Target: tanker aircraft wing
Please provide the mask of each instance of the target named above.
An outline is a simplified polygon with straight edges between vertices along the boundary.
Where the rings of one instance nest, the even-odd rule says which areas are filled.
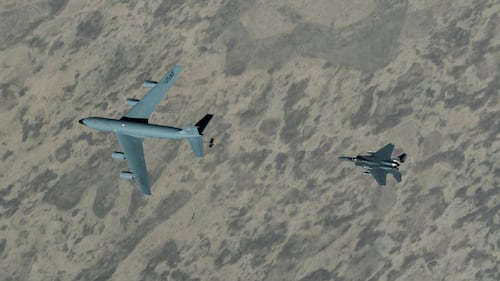
[[[133,173],[122,172],[123,176],[129,175],[131,179],[135,180],[137,186],[143,194],[147,195],[151,195],[150,185],[149,183],[143,149],[142,142],[143,144],[143,139],[127,135],[116,133],[117,139],[126,157],[127,162],[132,172]]]
[[[146,123],[151,115],[165,95],[182,70],[182,66],[176,66],[158,82],[151,81],[147,81],[143,84],[147,87],[151,87],[151,90],[126,113],[122,118],[122,120],[138,120]]]

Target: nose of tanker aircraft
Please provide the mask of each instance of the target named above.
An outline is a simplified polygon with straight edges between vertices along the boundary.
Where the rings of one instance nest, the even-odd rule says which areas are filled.
[[[78,122],[92,129],[94,129],[102,131],[109,131],[114,129],[113,124],[118,123],[119,123],[123,126],[119,120],[115,120],[103,118],[95,117],[89,117],[81,119]]]

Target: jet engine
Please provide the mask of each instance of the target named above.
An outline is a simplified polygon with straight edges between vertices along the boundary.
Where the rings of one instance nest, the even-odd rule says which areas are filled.
[[[131,98],[127,98],[126,103],[127,105],[132,106],[133,106],[139,102],[141,100]]]
[[[126,160],[126,154],[122,152],[113,151],[111,156],[112,156],[113,159],[118,160]]]
[[[363,174],[366,175],[370,175],[372,174],[368,171],[364,171]]]
[[[130,180],[134,180],[135,178],[135,174],[131,172],[127,171],[121,171],[120,173],[120,177],[121,179]]]
[[[145,80],[143,84],[144,87],[148,88],[152,88],[157,85],[158,82],[156,81],[149,80]]]

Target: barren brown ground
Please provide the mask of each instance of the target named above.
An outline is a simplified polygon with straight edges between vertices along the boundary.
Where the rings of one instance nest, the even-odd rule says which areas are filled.
[[[499,138],[500,118],[500,4],[494,0],[422,0],[214,1],[48,1],[4,1],[0,5],[0,121],[0,178],[0,280],[500,280],[500,142]],[[185,69],[151,119],[155,123],[181,126],[194,122],[208,112],[216,115],[207,132],[219,143],[201,159],[194,158],[187,142],[147,140],[144,146],[152,184],[152,197],[143,197],[131,182],[119,181],[118,174],[127,164],[111,160],[111,151],[120,149],[113,135],[92,131],[76,122],[86,116],[120,117],[126,111],[125,98],[144,96],[143,79],[158,79],[177,63]],[[372,178],[361,176],[361,169],[338,161],[336,157],[377,149],[390,141],[410,155],[402,168],[403,180],[399,185],[389,176],[387,188],[378,189]]]

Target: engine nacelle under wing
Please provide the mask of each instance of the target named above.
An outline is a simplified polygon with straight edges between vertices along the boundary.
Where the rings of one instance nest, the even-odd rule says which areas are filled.
[[[126,160],[126,154],[122,152],[113,151],[111,156],[112,156],[113,159],[118,160]]]
[[[143,84],[144,87],[148,88],[152,88],[158,84],[158,82],[156,81],[149,80],[145,80]]]
[[[141,101],[138,99],[131,98],[127,98],[126,103],[127,105],[132,106],[136,105],[136,104]]]
[[[121,179],[130,180],[134,180],[135,178],[135,174],[131,172],[127,171],[121,171],[120,173],[120,177]]]
[[[364,171],[363,174],[366,175],[371,175],[371,172],[367,171]]]

